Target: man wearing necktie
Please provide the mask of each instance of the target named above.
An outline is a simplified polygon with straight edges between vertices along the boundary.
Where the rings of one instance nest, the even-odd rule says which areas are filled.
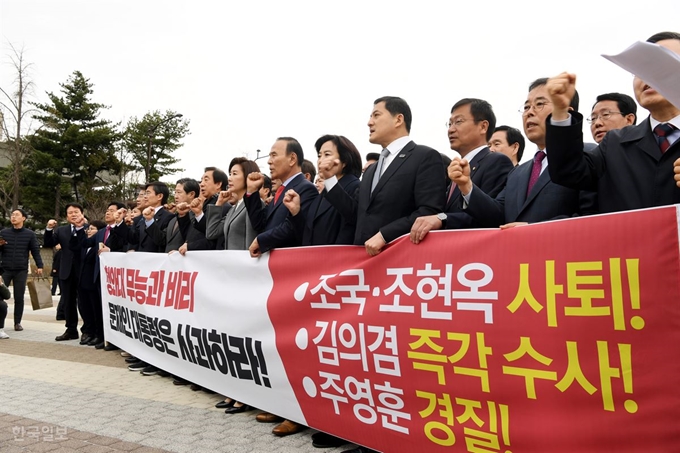
[[[276,140],[270,151],[268,163],[272,180],[281,179],[282,185],[278,188],[273,201],[263,208],[258,191],[265,182],[262,173],[249,173],[247,181],[247,191],[244,201],[251,224],[258,233],[257,237],[249,247],[250,255],[257,258],[263,253],[275,248],[301,245],[291,221],[286,221],[291,214],[283,204],[283,196],[286,190],[293,190],[300,195],[301,203],[301,211],[305,217],[312,202],[319,195],[314,184],[307,180],[301,170],[301,164],[304,159],[302,147],[296,139],[289,137],[281,137]]]
[[[72,239],[70,248],[75,253],[80,253],[82,266],[80,277],[78,298],[83,320],[83,331],[89,333],[89,340],[85,344],[101,349],[104,348],[103,318],[101,296],[99,254],[109,252],[124,252],[126,243],[112,234],[112,229],[115,225],[115,215],[118,210],[125,208],[125,204],[117,201],[112,201],[105,212],[104,225],[93,235],[78,236],[76,240]]]
[[[550,150],[550,173],[553,180],[568,187],[597,191],[597,201],[601,212],[614,212],[680,203],[680,109],[640,78],[636,76],[632,82],[637,103],[651,114],[638,125],[610,131],[594,150],[582,153],[582,116],[565,108],[565,100],[575,91],[576,75],[564,73],[549,80],[548,85],[549,100],[554,104],[553,115],[547,119],[547,143]],[[651,36],[646,42],[654,43],[680,55],[680,33],[662,32]]]
[[[471,178],[471,165],[466,159],[455,159],[449,167],[449,177],[457,184],[462,196],[458,201],[466,212],[473,217],[484,227],[494,227],[509,228],[519,225],[597,212],[594,205],[594,194],[582,192],[557,185],[550,178],[548,161],[551,160],[552,150],[546,148],[545,119],[552,111],[552,104],[548,98],[546,86],[547,78],[536,79],[530,86],[527,98],[521,110],[525,135],[537,148],[532,160],[516,167],[508,174],[506,186],[495,199],[486,194],[476,186]],[[575,92],[570,99],[569,108],[576,113],[578,107],[578,96]]]
[[[57,221],[53,219],[48,221],[44,237],[44,247],[61,246],[61,256],[59,270],[59,277],[61,281],[61,286],[63,309],[66,331],[61,335],[56,337],[55,341],[61,341],[78,339],[78,294],[80,259],[80,254],[72,252],[69,247],[72,236],[85,237],[86,220],[83,214],[83,207],[78,203],[69,203],[66,207],[66,216],[69,223],[57,228]],[[89,332],[82,331],[83,335],[89,336]],[[59,306],[57,312],[59,316]]]
[[[409,136],[412,119],[412,113],[406,101],[398,97],[386,96],[375,100],[368,124],[370,142],[380,146],[383,150],[377,163],[370,166],[364,172],[357,194],[353,197],[340,188],[334,188],[338,181],[332,177],[324,181],[328,201],[341,212],[349,212],[356,216],[357,221],[354,244],[364,246],[370,256],[378,255],[386,245],[400,236],[408,233],[417,217],[435,215],[443,211],[445,200],[445,170],[440,154],[434,149],[414,143]]]
[[[472,183],[491,197],[496,197],[505,186],[508,174],[514,167],[512,161],[504,154],[491,152],[487,145],[495,129],[496,117],[489,103],[481,99],[465,98],[457,102],[451,110],[451,115],[447,124],[450,147],[470,162]],[[414,222],[410,235],[411,241],[416,244],[423,240],[430,230],[474,228],[481,226],[473,217],[463,211],[462,206],[458,201],[461,195],[455,183],[451,183],[447,189],[447,199],[444,212],[435,215],[420,217]]]

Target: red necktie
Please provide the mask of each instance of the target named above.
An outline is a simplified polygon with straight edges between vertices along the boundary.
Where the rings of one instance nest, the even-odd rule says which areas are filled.
[[[452,182],[451,185],[447,199],[447,204],[449,203],[455,190],[457,187],[457,185],[456,184]]]
[[[110,225],[107,225],[105,231],[104,236],[103,243],[106,244],[106,242],[109,236],[111,227]]]
[[[275,203],[275,205],[278,200],[280,196],[283,192],[285,190],[285,186],[283,184],[277,189],[274,200]]]
[[[535,155],[533,160],[533,164],[529,182],[527,192],[527,198],[530,193],[533,187],[536,183],[540,176],[541,171],[542,161],[546,156],[545,152],[539,150]]]
[[[654,128],[654,132],[662,154],[666,152],[671,145],[668,136],[676,129],[674,125],[669,123],[662,123],[664,124],[659,124]]]

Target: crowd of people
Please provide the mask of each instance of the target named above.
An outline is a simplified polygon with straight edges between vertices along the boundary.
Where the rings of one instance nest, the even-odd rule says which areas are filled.
[[[362,246],[373,257],[397,238],[407,233],[414,244],[422,242],[431,230],[488,227],[506,229],[520,225],[563,218],[675,204],[680,201],[680,110],[637,76],[632,84],[637,103],[650,113],[639,125],[634,99],[622,93],[606,93],[597,97],[587,117],[595,143],[584,143],[575,74],[563,73],[551,78],[540,78],[530,83],[522,112],[524,134],[532,145],[533,158],[520,165],[526,146],[522,132],[509,126],[496,126],[496,117],[488,101],[467,97],[453,104],[448,125],[449,147],[461,157],[450,159],[431,148],[414,143],[409,136],[412,117],[408,103],[399,97],[376,98],[368,121],[369,141],[383,148],[381,153],[369,153],[364,166],[358,148],[343,135],[324,135],[315,142],[318,172],[305,157],[300,143],[292,137],[279,137],[271,147],[268,163],[271,178],[261,173],[256,162],[243,158],[233,158],[226,173],[216,167],[207,167],[200,181],[185,177],[176,182],[173,202],[169,204],[170,188],[162,182],[150,182],[140,189],[134,210],[115,200],[109,205],[103,222],[86,222],[81,205],[70,202],[66,208],[67,224],[59,227],[54,219],[48,222],[44,241],[46,247],[61,246],[58,268],[63,304],[56,315],[65,319],[66,331],[56,341],[78,340],[78,312],[83,319],[81,343],[108,350],[117,348],[104,342],[98,255],[111,252],[189,253],[193,250],[248,250],[253,258],[276,248],[306,245],[351,244]],[[42,266],[34,234],[23,227],[26,215],[20,208],[12,213],[12,227],[1,231],[3,277],[6,284],[14,283],[14,330],[20,330],[28,252],[32,252],[40,273]],[[278,422],[272,433],[282,436],[298,432],[305,427],[265,412],[256,415],[259,422]],[[680,33],[662,32],[647,39],[680,55]],[[140,371],[143,375],[170,375],[123,352],[131,371]],[[342,446],[343,440],[322,432],[312,436],[316,447]],[[247,405],[228,397],[216,405],[231,414],[250,410]],[[7,305],[1,302],[0,328],[4,327]],[[348,453],[372,451],[359,446]],[[175,384],[191,384],[175,376]]]

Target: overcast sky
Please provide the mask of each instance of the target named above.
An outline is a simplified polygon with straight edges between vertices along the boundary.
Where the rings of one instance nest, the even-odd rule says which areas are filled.
[[[1,65],[0,86],[7,89],[15,77],[8,63],[9,43],[24,50],[25,60],[33,64],[34,100],[46,102],[45,92],[59,93],[59,86],[77,69],[94,84],[94,101],[112,106],[103,116],[124,125],[131,116],[142,117],[147,111],[173,109],[190,121],[191,132],[176,155],[186,171],[171,178],[200,177],[204,166],[213,165],[226,169],[231,158],[244,155],[254,159],[257,148],[266,154],[277,136],[293,136],[301,142],[307,158],[316,162],[313,143],[325,133],[345,135],[364,153],[380,150],[368,142],[367,121],[375,98],[385,95],[402,96],[410,105],[414,116],[411,136],[415,141],[451,155],[445,125],[452,105],[462,97],[479,97],[492,103],[499,123],[521,128],[520,108],[531,80],[565,71],[576,72],[582,111],[589,112],[596,95],[617,90],[632,96],[632,76],[599,55],[620,52],[631,44],[662,30],[680,31],[676,1],[425,1],[302,1],[54,0],[0,0]],[[257,161],[268,172],[265,159]]]

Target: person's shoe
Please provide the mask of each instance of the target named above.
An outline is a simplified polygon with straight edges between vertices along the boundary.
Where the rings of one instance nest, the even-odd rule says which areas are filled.
[[[215,404],[215,407],[219,409],[224,409],[229,408],[233,406],[235,402],[235,400],[231,399],[227,402],[228,401],[219,401],[219,402]]]
[[[14,330],[17,331],[22,331],[24,330],[22,326],[20,325],[22,324],[15,324],[14,326]]]
[[[358,447],[348,450],[343,451],[342,453],[379,453],[376,451],[365,447],[359,446]]]
[[[132,357],[133,356],[129,353],[125,351],[123,351],[119,354],[123,357],[126,358]]]
[[[192,383],[191,382],[190,389],[193,391],[198,391],[202,390],[202,387],[196,384]]]
[[[87,345],[87,344],[93,337],[87,334],[83,334],[79,343],[81,345]]]
[[[94,345],[95,347],[95,349],[102,350],[106,348],[104,340]]]
[[[78,334],[79,333],[70,331],[67,329],[62,335],[56,337],[55,340],[56,341],[78,340],[79,336]]]
[[[187,381],[179,377],[175,376],[173,380],[173,384],[176,385],[188,385],[191,384]]]
[[[109,351],[118,350],[119,348],[111,343],[105,343],[105,346],[102,348],[106,351]]]
[[[160,369],[158,369],[157,374],[158,376],[163,377],[168,377],[172,375],[170,373]]]
[[[234,406],[226,408],[225,411],[226,414],[233,414],[245,412],[251,410],[250,406],[246,404],[242,404],[241,406]]]
[[[273,428],[272,433],[277,436],[282,437],[297,433],[305,429],[306,427],[295,422],[289,420],[285,420]]]
[[[134,371],[138,372],[143,370],[150,365],[144,362],[140,361],[136,363],[128,366],[128,368],[130,371]]]
[[[343,439],[334,436],[324,432],[318,432],[312,435],[312,445],[317,448],[331,448],[338,447],[342,445],[349,443]]]
[[[258,422],[265,423],[273,423],[280,422],[284,419],[276,415],[266,412],[262,412],[259,414],[257,414],[256,419]]]
[[[127,357],[125,360],[126,363],[131,364],[136,363],[140,361],[139,359],[133,356],[129,356],[131,357]]]
[[[141,374],[146,376],[150,376],[158,374],[159,369],[151,365],[150,365],[141,370]]]
[[[97,337],[92,337],[88,343],[86,344],[89,346],[95,346],[100,343],[104,344],[103,343],[103,342],[104,341]]]
[[[206,393],[211,394],[215,394],[216,392],[210,389],[203,387],[202,390]]]
[[[2,329],[0,329],[0,339],[8,339],[10,338],[8,334]]]

